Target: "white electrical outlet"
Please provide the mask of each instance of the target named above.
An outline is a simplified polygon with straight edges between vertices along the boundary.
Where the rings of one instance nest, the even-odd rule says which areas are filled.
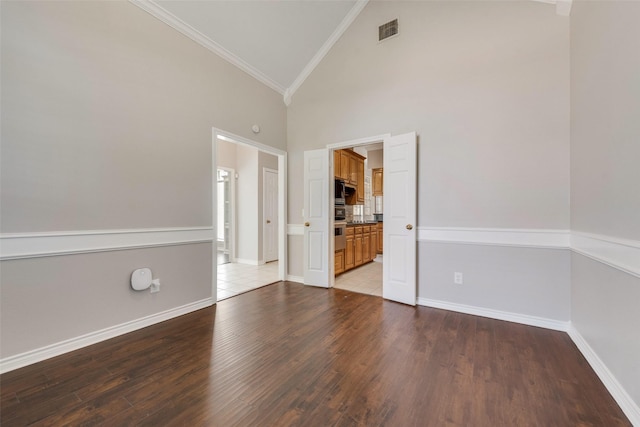
[[[150,288],[150,293],[156,293],[160,291],[160,280],[158,279],[153,279]]]
[[[463,284],[463,273],[461,272],[454,272],[454,283],[457,284]]]

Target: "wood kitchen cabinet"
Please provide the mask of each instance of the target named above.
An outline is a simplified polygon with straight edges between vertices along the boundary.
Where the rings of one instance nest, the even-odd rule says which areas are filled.
[[[363,263],[367,263],[367,262],[371,261],[371,245],[370,247],[371,239],[370,226],[363,226],[362,245],[362,251]]]
[[[383,252],[383,224],[382,222],[378,222],[377,227],[377,253],[382,254]]]
[[[383,196],[383,168],[372,169],[372,196]]]
[[[345,271],[345,251],[346,250],[343,249],[335,251],[334,260],[334,271],[335,275],[337,275]]]
[[[341,172],[341,158],[340,151],[338,150],[334,150],[333,155],[334,172],[334,176],[337,178],[341,178],[342,177]]]
[[[378,227],[381,223],[376,224],[348,225],[345,234],[345,250],[335,251],[335,274],[337,275],[372,261],[377,256],[378,242]]]
[[[357,159],[357,177],[356,189],[357,203],[364,203],[365,199],[364,171],[364,159]]]
[[[355,262],[354,231],[354,227],[347,227],[346,232],[346,244],[344,252],[344,271],[350,270],[355,267]]]
[[[345,150],[338,150],[340,155],[340,178],[344,180],[346,184],[350,182],[350,163],[351,157],[349,153]]]
[[[378,249],[378,236],[377,225],[375,225],[371,227],[370,240],[370,254],[372,260],[376,258]]]
[[[355,226],[354,243],[354,249],[355,267],[359,266],[363,264],[363,248],[362,243],[363,245],[362,226]]]

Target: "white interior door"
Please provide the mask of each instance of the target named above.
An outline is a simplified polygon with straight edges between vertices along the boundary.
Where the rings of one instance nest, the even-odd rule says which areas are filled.
[[[304,279],[304,284],[325,287],[329,287],[329,181],[328,177],[329,163],[329,151],[325,149],[304,151]]]
[[[383,298],[411,305],[416,305],[416,205],[417,189],[416,174],[417,154],[416,132],[384,138],[384,184],[383,193],[385,198],[384,209],[383,242]]]
[[[271,169],[263,168],[263,220],[264,262],[274,261],[278,259],[278,193],[278,172]]]

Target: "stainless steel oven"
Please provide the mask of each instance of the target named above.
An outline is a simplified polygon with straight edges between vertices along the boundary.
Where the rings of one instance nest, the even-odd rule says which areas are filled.
[[[334,250],[338,250],[345,249],[346,245],[346,222],[334,222]]]
[[[344,206],[335,206],[334,219],[336,221],[345,221],[346,219],[346,207]]]

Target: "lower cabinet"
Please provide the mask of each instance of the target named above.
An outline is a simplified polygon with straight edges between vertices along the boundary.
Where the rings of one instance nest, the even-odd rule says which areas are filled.
[[[346,244],[344,252],[344,272],[355,267],[355,261],[354,252],[355,254],[353,228],[347,226],[346,235]]]
[[[334,259],[335,269],[334,271],[336,275],[341,273],[345,271],[345,260],[344,253],[345,251],[346,250],[343,249],[335,251]]]
[[[383,224],[382,222],[378,222],[377,227],[377,253],[382,255],[383,251]]]
[[[363,253],[362,248],[363,250],[362,243],[363,243],[362,238],[362,227],[355,227],[354,246],[355,266],[359,266],[363,264]]]
[[[335,251],[335,273],[336,275],[372,261],[376,257],[379,245],[378,228],[378,224],[370,225],[353,225],[347,226],[345,236],[345,249],[341,250]]]
[[[377,243],[378,239],[378,234],[377,227],[372,225],[371,230],[371,234],[370,249],[371,259],[375,259],[377,255],[378,245]]]

